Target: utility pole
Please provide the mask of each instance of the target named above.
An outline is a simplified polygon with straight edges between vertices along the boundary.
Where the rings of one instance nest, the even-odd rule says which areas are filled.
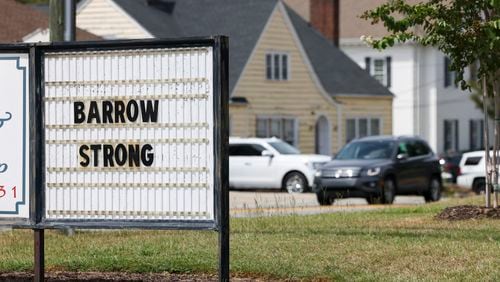
[[[65,3],[64,8],[65,12],[64,33],[64,41],[75,41],[76,24],[76,1],[74,0],[66,0]]]
[[[49,5],[49,19],[50,41],[53,42],[57,42],[64,41],[64,29],[65,23],[64,10],[64,6],[65,1],[61,0],[50,0]]]
[[[49,22],[50,40],[51,42],[70,41],[75,41],[75,0],[50,0],[49,5]],[[34,228],[34,281],[39,282],[45,281],[45,265],[44,261],[45,257],[44,248],[45,242],[44,229]],[[71,234],[72,230],[67,233]],[[40,206],[40,203],[36,204]]]

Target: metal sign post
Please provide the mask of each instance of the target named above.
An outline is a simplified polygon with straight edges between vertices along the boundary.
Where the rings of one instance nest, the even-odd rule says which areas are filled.
[[[29,53],[24,55],[29,62],[32,99],[30,103],[33,114],[29,134],[33,148],[27,147],[28,156],[37,156],[30,160],[32,171],[26,178],[33,190],[24,184],[25,202],[30,201],[22,217],[13,224],[11,218],[0,217],[0,225],[28,227],[35,230],[35,279],[43,280],[44,228],[121,228],[215,230],[219,231],[220,281],[229,281],[229,203],[228,180],[228,38],[220,36],[214,37],[174,40],[141,40],[57,43],[5,46],[0,46],[0,50],[12,48]]]

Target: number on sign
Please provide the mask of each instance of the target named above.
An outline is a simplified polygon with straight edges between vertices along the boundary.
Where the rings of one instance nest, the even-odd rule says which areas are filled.
[[[2,198],[6,196],[7,192],[7,189],[6,191],[5,186],[0,186],[0,198]],[[17,198],[17,188],[15,185],[11,190],[13,194],[13,198]]]

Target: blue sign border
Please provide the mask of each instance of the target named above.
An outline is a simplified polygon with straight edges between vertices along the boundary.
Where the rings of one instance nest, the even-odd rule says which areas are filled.
[[[0,214],[19,215],[19,207],[26,204],[26,67],[20,67],[20,61],[21,57],[19,56],[17,57],[0,57],[0,61],[5,61],[12,60],[16,61],[16,66],[17,70],[21,70],[23,73],[23,161],[22,159],[23,167],[23,175],[22,186],[23,184],[22,190],[23,196],[21,201],[16,202],[16,211],[0,211]]]

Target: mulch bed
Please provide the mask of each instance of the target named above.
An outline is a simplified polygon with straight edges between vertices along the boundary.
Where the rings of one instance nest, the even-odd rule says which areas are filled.
[[[83,281],[114,282],[118,281],[123,282],[135,282],[144,281],[148,282],[153,281],[173,281],[177,282],[206,281],[218,281],[218,277],[216,275],[204,274],[174,274],[170,273],[146,274],[140,274],[117,272],[74,272],[53,271],[45,273],[45,281],[50,282],[68,281],[75,282]],[[7,273],[0,273],[0,281],[16,282],[19,281],[33,281],[33,273],[27,272],[11,272]],[[259,282],[268,281],[295,281],[293,280],[276,280],[265,278],[254,278],[232,277],[230,281],[245,282],[255,281]]]
[[[457,220],[478,219],[482,219],[486,218],[495,219],[500,219],[500,208],[487,208],[479,206],[467,205],[463,205],[461,206],[457,206],[445,208],[441,213],[436,216],[437,219],[446,220]]]

